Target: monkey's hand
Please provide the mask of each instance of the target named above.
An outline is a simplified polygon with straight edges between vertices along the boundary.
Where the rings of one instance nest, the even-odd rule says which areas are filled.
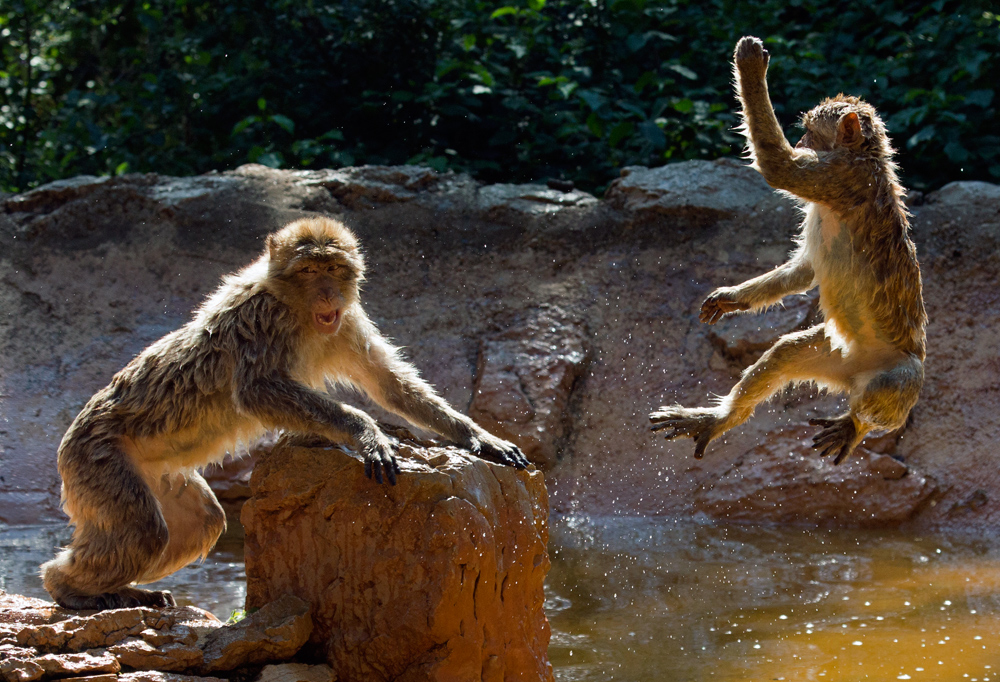
[[[468,449],[481,458],[518,469],[525,469],[530,463],[517,446],[509,442],[494,436],[483,430],[480,430],[471,434],[466,443],[463,443]]]
[[[759,38],[747,36],[740,39],[735,48],[734,58],[735,66],[739,73],[741,82],[745,82],[748,79],[765,80],[770,55]]]
[[[365,469],[365,474],[369,479],[374,478],[379,484],[383,483],[383,471],[390,484],[396,485],[396,475],[401,472],[395,457],[395,448],[392,442],[375,426],[375,433],[367,434],[360,448],[364,457]]]
[[[738,300],[732,288],[724,287],[716,290],[708,296],[702,305],[699,318],[702,323],[715,324],[727,314],[748,310],[752,307],[744,302]]]

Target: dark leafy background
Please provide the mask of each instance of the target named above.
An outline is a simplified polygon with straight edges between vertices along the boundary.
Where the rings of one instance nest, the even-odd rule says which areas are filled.
[[[124,0],[4,0],[0,14],[0,190],[16,191],[67,176],[149,171],[183,176],[253,162],[284,168],[316,168],[371,163],[417,163],[469,172],[486,181],[520,181],[565,178],[599,193],[624,165],[649,165],[738,154],[729,60],[735,40],[748,33],[763,38],[772,54],[769,77],[778,115],[793,140],[799,113],[839,90],[871,100],[887,121],[909,186],[927,190],[956,179],[1000,180],[1000,127],[996,124],[1000,19],[992,2],[938,0],[934,2],[882,1],[835,3],[794,0],[746,2],[723,0],[510,0],[509,4],[476,0]]]

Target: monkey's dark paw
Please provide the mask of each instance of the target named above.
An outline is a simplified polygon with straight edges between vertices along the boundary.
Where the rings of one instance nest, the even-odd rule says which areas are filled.
[[[176,603],[170,591],[157,591],[126,587],[116,591],[88,597],[78,598],[72,608],[81,609],[111,610],[116,609],[142,607],[162,608],[175,607]]]
[[[853,419],[848,415],[832,419],[813,419],[809,420],[810,425],[824,427],[813,439],[813,447],[821,451],[820,456],[834,455],[834,464],[839,464],[852,453],[857,442],[857,431]]]
[[[660,407],[658,411],[650,413],[651,430],[655,432],[670,429],[662,435],[668,440],[672,440],[682,437],[691,437],[695,442],[695,457],[701,459],[709,442],[718,434],[721,421],[715,410],[708,408],[688,408],[678,405]]]
[[[393,451],[393,446],[387,441],[368,450],[364,453],[365,475],[370,479],[374,478],[379,484],[383,484],[383,471],[390,484],[396,485],[396,477],[400,470]]]
[[[480,436],[476,439],[477,443],[472,444],[469,449],[475,454],[481,458],[521,470],[525,469],[530,464],[528,460],[517,446],[507,441],[493,437]]]
[[[766,69],[769,61],[769,52],[765,49],[762,41],[758,38],[751,36],[745,36],[739,40],[735,48],[734,57],[737,67],[742,70],[745,67]]]
[[[702,304],[699,318],[702,323],[715,324],[727,314],[749,310],[751,306],[746,303],[736,300],[730,289],[718,289],[710,294]]]

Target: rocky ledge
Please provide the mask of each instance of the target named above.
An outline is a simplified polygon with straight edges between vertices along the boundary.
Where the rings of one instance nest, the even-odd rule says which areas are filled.
[[[808,419],[843,412],[845,401],[804,387],[788,390],[695,461],[690,441],[665,442],[647,431],[647,413],[662,404],[698,405],[728,391],[739,373],[782,334],[816,321],[815,299],[795,296],[763,316],[742,316],[713,327],[697,322],[699,304],[710,290],[761,274],[786,259],[800,218],[797,208],[737,159],[624,169],[602,198],[537,184],[482,186],[469,177],[410,166],[286,172],[254,165],[185,179],[140,174],[111,178],[79,177],[0,199],[0,307],[9,314],[0,317],[0,522],[12,524],[62,519],[54,454],[63,431],[88,398],[145,346],[184,323],[221,276],[255,259],[268,232],[297,217],[334,214],[359,234],[370,266],[363,298],[370,315],[453,405],[520,446],[546,472],[553,510],[594,514],[735,514],[705,499],[707,489],[727,490],[726,499],[774,499],[773,506],[745,505],[744,519],[816,523],[814,491],[840,489],[835,467],[814,466],[800,488],[769,485],[765,477],[737,475],[762,456],[792,476],[799,465],[773,449],[757,450],[787,432],[809,445]],[[909,425],[900,433],[868,440],[866,449],[901,459],[905,473],[868,490],[881,500],[879,523],[989,528],[1000,524],[1000,472],[994,462],[1000,434],[1000,292],[1000,186],[960,181],[911,201],[913,233],[922,267],[929,319],[926,381]],[[850,495],[829,495],[823,517],[839,524],[873,524]],[[235,510],[248,492],[250,459],[212,482]],[[807,448],[794,449],[803,458],[816,458]]]
[[[286,594],[236,623],[222,623],[211,613],[192,607],[161,609],[137,608],[92,612],[69,611],[44,601],[0,592],[0,679],[9,682],[33,682],[37,680],[76,679],[95,682],[222,682],[217,675],[261,682],[332,682],[336,679],[329,666],[289,665],[279,663],[293,657],[308,639],[313,628],[308,603]]]

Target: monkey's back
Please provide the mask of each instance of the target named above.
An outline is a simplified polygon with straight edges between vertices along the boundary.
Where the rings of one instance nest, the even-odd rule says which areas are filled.
[[[240,372],[252,371],[266,373],[280,367],[287,352],[288,310],[266,291],[247,289],[232,279],[224,283],[188,324],[153,343],[114,376],[109,385],[94,395],[69,428],[59,448],[59,462],[61,470],[80,457],[88,457],[100,443],[113,443],[124,448],[139,462],[158,463],[171,470],[192,468],[220,458],[238,442],[249,442],[263,431],[258,421],[235,407],[233,388]]]

